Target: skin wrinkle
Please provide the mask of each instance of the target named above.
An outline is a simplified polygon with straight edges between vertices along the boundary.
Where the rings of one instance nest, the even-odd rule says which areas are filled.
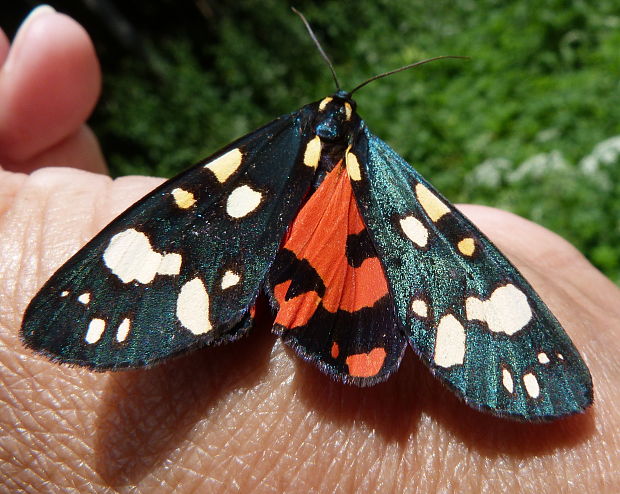
[[[354,490],[357,483],[356,475],[362,465],[358,466],[356,461],[357,457],[369,458],[371,465],[374,461],[374,455],[370,456],[364,451],[369,450],[368,439],[365,435],[361,443],[355,444],[359,441],[357,438],[358,434],[353,431],[353,427],[349,427],[346,433],[344,442],[342,442],[342,449],[345,453],[343,462],[338,465],[334,465],[334,478],[341,477],[345,479],[344,485],[345,487],[343,491],[350,492]],[[326,489],[330,486],[326,485]],[[326,481],[329,479],[326,476]]]
[[[296,436],[298,445],[294,450],[287,454],[287,459],[293,474],[291,478],[284,478],[284,492],[292,491],[295,486],[300,482],[308,485],[308,489],[312,489],[311,485],[306,481],[304,473],[309,465],[320,465],[324,457],[325,450],[317,445],[324,445],[325,443],[321,436],[327,435],[331,436],[328,431],[321,431],[313,425],[314,414],[307,412],[299,424],[307,427],[308,431],[305,435],[299,426],[295,430],[301,432]],[[298,460],[303,457],[303,461]]]
[[[201,490],[205,488],[205,482],[204,473],[202,473],[196,468],[190,468],[187,463],[180,463],[180,465],[174,465],[172,468],[176,470],[174,474],[177,478],[182,479],[182,488],[183,492],[201,492]],[[179,489],[181,483],[171,479],[171,482],[166,481],[161,486],[156,483],[153,486],[156,491],[165,492],[173,492]],[[194,444],[188,445],[188,451],[190,451]],[[165,484],[169,487],[167,489],[163,488]],[[197,462],[196,467],[200,466]]]
[[[243,458],[251,458],[256,454],[256,466],[260,468],[265,467],[264,463],[266,454],[266,450],[252,437],[252,442],[247,442],[238,438],[248,434],[248,430],[243,427],[235,427],[235,431],[232,435],[230,439],[225,442],[222,447],[222,451],[226,450],[230,447],[236,447],[243,452],[233,457],[222,455],[221,460],[218,465],[224,471],[244,471],[234,467],[234,465],[243,465],[245,470],[250,469],[251,475],[254,475],[256,469],[250,467],[251,461],[244,460],[243,462],[239,462]],[[246,418],[251,420],[251,417]]]
[[[304,439],[302,438],[297,438],[299,431],[303,437],[303,432],[302,428],[305,423],[305,419],[300,421],[296,424],[291,424],[285,412],[278,417],[276,414],[274,423],[269,428],[266,432],[265,438],[269,445],[269,440],[276,436],[272,447],[265,450],[263,446],[263,456],[266,451],[271,451],[273,458],[272,464],[275,464],[279,461],[281,461],[281,457],[286,448],[287,444],[291,443],[290,438],[295,438],[303,443]],[[280,433],[283,430],[291,430],[288,434],[284,435]],[[261,445],[259,442],[258,446],[260,449]]]
[[[28,177],[25,173],[11,173],[7,172],[2,169],[2,165],[0,162],[0,184],[2,184],[2,188],[0,190],[0,229],[4,229],[5,214],[11,207],[13,205],[15,198],[23,186]]]
[[[62,460],[63,456],[62,453],[68,450],[60,444],[58,448],[49,448],[49,439],[55,440],[57,436],[53,435],[50,439],[42,432],[36,437],[40,445],[34,450],[26,469],[35,472],[41,471],[41,465],[58,465],[58,467],[47,471],[43,470],[43,474],[48,481],[59,486],[66,486],[69,481],[73,478],[69,475],[73,469],[70,464],[65,464]],[[79,468],[78,477],[82,477],[86,482],[86,478],[83,473],[89,474],[89,469]],[[56,450],[50,452],[47,448]],[[42,436],[40,440],[39,435]]]
[[[400,453],[400,448],[395,443],[386,445],[384,456],[387,458],[384,460],[385,466],[382,470],[394,472],[394,480],[396,484],[402,483],[408,469],[408,465],[404,455]],[[378,479],[378,487],[383,488],[383,481]]]
[[[380,445],[375,448],[373,444],[377,442],[377,438],[370,434],[366,440],[361,454],[364,454],[364,450],[370,450],[369,452],[377,459],[371,463],[370,468],[364,469],[360,464],[357,468],[360,470],[357,474],[361,474],[361,488],[370,492],[376,491],[373,479],[380,479],[381,477],[380,473],[386,469],[386,458],[385,453],[387,448],[387,444]]]
[[[267,434],[265,437],[270,439],[276,434],[276,438],[271,442],[273,446],[266,448],[263,445],[263,441],[257,442],[256,447],[260,452],[261,459],[256,463],[267,471],[260,474],[261,479],[278,464],[282,464],[286,459],[286,448],[288,444],[296,444],[304,439],[297,439],[297,433],[300,428],[300,424],[304,423],[305,419],[299,422],[296,428],[295,424],[291,424],[285,412],[272,424],[269,424]],[[287,435],[280,432],[289,430],[292,425],[294,427]],[[294,470],[288,472],[291,477],[295,476]],[[296,438],[295,442],[292,438]]]
[[[22,433],[27,434],[29,429],[34,435],[37,431],[46,431],[46,425],[49,420],[57,421],[60,409],[59,405],[50,399],[49,402],[41,404],[39,408],[32,410],[24,416],[26,426],[19,429]],[[44,377],[42,373],[32,374],[27,367],[24,372],[31,378],[31,383],[36,383]],[[27,410],[29,403],[16,397],[14,398],[20,404],[14,410]],[[2,395],[2,401],[6,403],[8,401],[3,394],[11,392],[8,391],[15,388],[11,386],[3,386],[1,391]],[[45,397],[53,397],[54,395],[43,388],[43,391],[38,394],[39,400]],[[38,386],[34,385],[29,387],[30,392],[35,390]]]
[[[114,185],[114,181],[108,177],[101,177],[104,178],[102,186],[104,193],[100,194],[91,195],[87,210],[89,211],[88,221],[82,223],[85,230],[86,241],[99,231],[108,223],[113,219],[109,211],[105,206],[108,206],[108,202],[107,197],[110,197]]]
[[[197,352],[183,360],[190,363],[190,367],[180,374],[176,371],[171,375],[169,370],[175,368],[175,361],[142,373],[138,372],[126,373],[135,377],[127,393],[127,398],[118,399],[115,392],[108,394],[111,403],[101,408],[98,420],[113,418],[112,436],[100,434],[100,450],[99,470],[104,476],[116,483],[141,480],[148,470],[155,468],[161,458],[166,458],[166,451],[176,449],[179,440],[192,432],[193,425],[198,418],[221,423],[225,414],[215,404],[226,405],[220,398],[228,395],[228,390],[233,392],[226,400],[234,400],[234,396],[238,396],[239,377],[232,354],[246,363],[254,371],[243,387],[256,382],[268,362],[259,349],[270,349],[264,342],[274,341],[268,336],[259,340],[252,334],[238,343]],[[180,408],[170,416],[164,409],[155,408],[155,417],[159,417],[158,421],[150,425],[140,418],[152,415],[140,395],[159,396],[166,395],[166,388],[174,393],[167,401],[177,403]],[[142,453],[154,448],[153,452],[142,465],[127,463],[137,450]],[[192,402],[190,396],[183,397],[186,389],[194,387],[202,390],[202,398],[197,402]],[[214,366],[227,377],[222,382],[205,379],[213,373],[208,368]],[[174,425],[175,432],[166,437],[153,436],[152,427],[168,429]],[[135,438],[119,451],[117,443],[125,441],[128,433]],[[110,459],[118,456],[121,450],[125,459],[119,464],[110,463]],[[209,435],[213,427],[202,432],[202,436]],[[249,348],[254,352],[252,358],[247,358]],[[123,417],[129,410],[132,415],[129,419]],[[199,362],[204,368],[195,367]],[[263,363],[257,366],[257,359]],[[219,452],[223,450],[218,443]],[[118,415],[124,409],[123,416]],[[106,431],[110,426],[103,426]],[[257,346],[256,341],[263,342]],[[176,366],[181,369],[187,366]]]
[[[34,243],[33,255],[29,256],[23,256],[20,266],[20,273],[26,272],[36,278],[41,278],[41,273],[46,269],[41,267],[45,265],[45,257],[44,240],[46,231],[48,206],[50,197],[49,191],[43,190],[41,196],[43,199],[42,207],[38,210],[38,214],[33,215],[32,219],[27,215],[28,225],[24,230],[24,235],[31,232],[31,224],[37,225],[36,232],[36,239]],[[33,195],[34,197],[32,184],[34,181],[33,176],[30,176],[28,181],[24,190],[25,194],[30,193],[31,199]],[[33,258],[36,264],[32,273],[22,267],[31,259]],[[24,237],[26,246],[30,242]],[[32,236],[28,234],[28,239]]]
[[[13,376],[7,377],[5,385],[0,390],[0,398],[5,405],[7,405],[5,413],[10,413],[12,417],[2,417],[8,423],[16,419],[16,411],[20,408],[25,409],[26,405],[19,402],[23,400],[19,397],[19,393],[23,393],[31,388],[32,383],[35,378],[33,374],[29,373],[27,368],[24,368],[24,373],[22,378],[17,372],[13,372]],[[12,370],[8,365],[4,367],[8,371]],[[17,380],[13,381],[9,378],[14,376]],[[18,385],[24,383],[23,387]]]
[[[348,462],[353,474],[349,480],[350,485],[348,489],[354,490],[356,485],[360,485],[362,489],[369,489],[368,480],[368,476],[377,460],[377,455],[376,450],[381,447],[375,443],[377,442],[375,437],[370,436],[364,439],[360,447],[355,447],[352,445],[348,448],[349,452]],[[358,450],[361,457],[365,457],[371,459],[368,466],[366,467],[356,461],[356,449]]]
[[[288,421],[287,414],[281,414],[278,419],[276,418],[275,423],[267,425],[267,421],[262,418],[260,412],[258,414],[254,413],[243,420],[240,425],[233,427],[232,434],[229,430],[229,438],[223,446],[225,450],[245,443],[245,441],[237,439],[247,432],[244,427],[247,422],[259,418],[259,431],[262,430],[264,435],[261,443],[269,443],[272,436],[276,435],[280,431],[282,424]],[[263,457],[258,463],[264,465],[266,452],[271,451],[277,457],[278,454],[277,441],[275,441],[275,447],[266,450],[261,444],[257,444],[254,450],[260,452]],[[265,406],[266,401],[274,395],[281,387],[277,386],[271,390],[268,390],[267,399],[261,400],[257,406]],[[247,396],[256,394],[250,390],[246,394],[244,400],[253,402],[252,398],[258,399],[258,396]],[[250,424],[248,430],[254,430],[256,435],[256,425]],[[266,416],[270,418],[274,416],[274,412],[270,413],[267,410]],[[225,415],[234,415],[230,409]],[[279,460],[274,457],[274,463]]]
[[[16,266],[20,273],[27,272],[24,267],[28,258],[23,254],[24,249],[17,246],[27,244],[23,240],[30,229],[31,221],[28,215],[26,225],[19,229],[15,229],[12,223],[18,214],[9,209],[3,217],[3,226],[9,234],[3,236],[4,241],[8,243],[9,247],[3,250],[3,255],[0,259],[0,286],[2,303],[0,306],[0,321],[8,326],[12,326],[16,323],[19,312],[16,302],[16,293],[20,278],[12,277],[12,272]]]
[[[350,477],[348,471],[346,476],[340,475],[346,470],[348,463],[348,437],[346,437],[349,431],[342,431],[341,433],[345,436],[345,440],[337,445],[340,447],[338,448],[341,453],[338,458],[338,462],[329,462],[322,477],[317,489],[318,492],[326,492],[329,488],[331,478],[341,478],[342,485],[344,485],[346,490],[348,490],[348,485]]]
[[[304,474],[309,465],[315,466],[320,465],[322,452],[317,448],[308,443],[304,443],[304,447],[300,446],[292,452],[286,453],[286,458],[283,458],[284,464],[291,465],[290,476],[286,475],[279,475],[275,483],[280,487],[279,492],[292,492],[299,487],[302,492],[306,490],[311,491],[315,488],[312,484],[308,482]],[[299,461],[302,457],[304,461]]]
[[[290,469],[291,477],[280,475],[278,481],[282,488],[282,492],[288,492],[293,490],[299,484],[304,485],[304,488],[312,489],[307,482],[304,473],[307,466],[310,465],[315,466],[320,464],[325,450],[317,445],[325,445],[324,441],[321,437],[321,432],[315,427],[313,427],[313,416],[312,412],[306,412],[295,429],[295,434],[290,437],[296,441],[288,441],[295,446],[287,451],[283,448],[283,460],[287,470]],[[305,434],[299,424],[300,424],[308,430]]]

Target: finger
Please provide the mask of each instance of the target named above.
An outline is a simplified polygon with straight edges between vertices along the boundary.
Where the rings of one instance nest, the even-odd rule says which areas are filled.
[[[99,65],[90,39],[84,29],[72,19],[56,12],[50,7],[45,6],[34,10],[19,29],[5,62],[0,71],[0,159],[5,163],[16,163],[17,167],[73,135],[79,130],[93,109],[100,91],[101,79]]]
[[[2,29],[0,29],[0,68],[4,63],[5,61],[9,51],[9,45],[10,47],[9,41],[6,35]]]
[[[45,167],[66,166],[96,173],[105,174],[109,172],[96,137],[88,126],[82,125],[74,134],[47,149],[42,153],[31,158],[25,162],[16,165],[21,173],[30,173],[39,168]],[[10,170],[16,167],[4,167]]]

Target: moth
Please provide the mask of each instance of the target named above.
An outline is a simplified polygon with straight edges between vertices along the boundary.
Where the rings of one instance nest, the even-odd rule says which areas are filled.
[[[369,80],[348,93],[342,90],[273,121],[243,137],[157,188],[114,220],[57,271],[33,299],[25,313],[21,333],[25,345],[56,361],[101,371],[146,367],[197,348],[237,340],[251,329],[258,294],[266,293],[276,314],[273,329],[296,352],[335,380],[364,387],[382,382],[397,370],[407,346],[411,347],[431,372],[468,405],[495,415],[525,421],[550,420],[581,412],[593,402],[591,374],[564,330],[526,280],[495,246],[392,148],[372,133],[359,115],[352,94]]]

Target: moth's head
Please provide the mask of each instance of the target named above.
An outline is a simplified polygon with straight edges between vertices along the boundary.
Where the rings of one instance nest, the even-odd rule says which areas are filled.
[[[356,103],[347,92],[340,90],[331,96],[325,98],[318,103],[318,112],[316,126],[316,134],[324,141],[332,142],[341,139],[348,134],[352,124],[357,117],[356,112]]]

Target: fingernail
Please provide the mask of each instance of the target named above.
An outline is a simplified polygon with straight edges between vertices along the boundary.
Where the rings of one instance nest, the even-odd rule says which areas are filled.
[[[20,26],[13,40],[12,45],[13,49],[9,50],[9,55],[2,69],[5,72],[10,71],[15,59],[17,58],[14,47],[19,37],[24,35],[34,19],[42,16],[51,14],[57,12],[54,8],[46,4],[42,4],[32,10],[28,16],[24,20]]]
[[[42,4],[33,9],[27,17],[25,18],[17,32],[16,38],[20,31],[25,31],[28,26],[32,20],[45,14],[45,15],[57,12],[54,8],[46,4]]]

